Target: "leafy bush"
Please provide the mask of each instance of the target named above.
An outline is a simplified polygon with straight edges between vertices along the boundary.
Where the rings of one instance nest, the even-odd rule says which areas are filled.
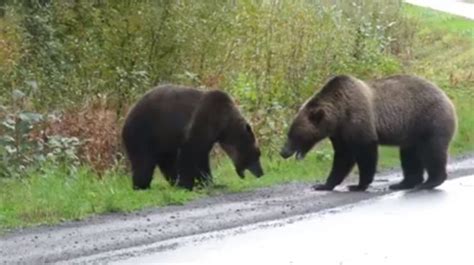
[[[78,138],[74,138],[62,137],[58,135],[46,138],[33,137],[34,132],[39,130],[44,122],[50,118],[38,113],[30,112],[23,110],[27,101],[25,95],[21,91],[15,90],[13,96],[16,108],[10,109],[3,107],[0,116],[0,177],[19,177],[24,176],[29,167],[38,166],[47,161],[58,164],[67,164],[71,166],[77,165],[78,159],[77,154],[77,149],[80,143]]]
[[[27,91],[31,98],[31,109],[43,114],[65,109],[63,125],[56,124],[55,134],[79,138],[84,143],[80,152],[80,158],[101,170],[115,161],[119,153],[117,131],[128,107],[150,87],[161,82],[169,82],[224,89],[230,93],[254,125],[256,134],[265,150],[276,149],[285,130],[291,117],[299,105],[319,87],[329,76],[340,73],[348,73],[367,78],[396,72],[400,70],[399,62],[393,55],[403,51],[411,42],[410,26],[400,12],[400,1],[389,0],[343,1],[323,0],[273,1],[173,1],[169,0],[149,1],[6,1],[3,7],[4,13],[0,23],[4,29],[0,34],[0,47],[6,47],[0,54],[0,95],[8,95],[17,89]],[[108,112],[97,113],[86,107],[91,98],[106,98],[102,111]],[[9,97],[0,97],[0,104],[10,107],[12,103]],[[91,111],[85,120],[74,114],[81,111]],[[95,115],[107,117],[105,122],[95,119]]]
[[[68,138],[81,139],[81,144],[78,148],[77,153],[80,161],[84,164],[91,166],[97,173],[102,174],[109,168],[117,164],[123,156],[121,152],[121,141],[119,136],[120,128],[116,113],[105,106],[102,100],[95,99],[79,108],[72,108],[65,111],[60,115],[60,118],[48,123],[44,131],[44,135],[61,135]]]

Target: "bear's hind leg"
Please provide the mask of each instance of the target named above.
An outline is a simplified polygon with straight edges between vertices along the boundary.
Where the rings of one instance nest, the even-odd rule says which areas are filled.
[[[359,146],[355,149],[355,154],[356,160],[359,170],[359,185],[349,185],[348,188],[351,191],[365,191],[373,181],[377,166],[378,154],[378,147],[376,142],[368,144]]]
[[[311,187],[315,190],[322,191],[333,190],[335,186],[339,185],[350,172],[355,164],[355,160],[352,151],[343,142],[338,139],[331,139],[332,144],[334,149],[334,156],[331,171],[327,179],[325,184],[316,184]]]
[[[177,152],[168,152],[170,153],[165,153],[159,156],[157,161],[158,167],[159,165],[160,170],[167,181],[170,185],[175,185],[177,180],[178,175],[177,164]]]
[[[429,144],[423,146],[423,150],[422,157],[424,165],[428,173],[428,178],[426,182],[416,187],[418,189],[432,189],[442,184],[447,178],[447,170],[446,172],[447,159],[448,145],[437,142],[432,140]]]
[[[400,190],[411,189],[423,182],[423,176],[424,170],[420,155],[417,146],[411,146],[406,148],[400,148],[400,155],[401,165],[403,173],[403,179],[401,182],[389,186],[389,189],[394,190]]]
[[[145,156],[135,157],[131,160],[132,171],[133,173],[132,180],[133,184],[133,188],[137,190],[146,189],[150,188],[150,184],[152,180],[155,164],[151,156]]]

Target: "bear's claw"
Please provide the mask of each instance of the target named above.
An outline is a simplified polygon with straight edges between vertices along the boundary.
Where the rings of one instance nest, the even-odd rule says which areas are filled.
[[[334,187],[326,184],[316,184],[312,186],[312,189],[316,191],[330,191],[334,189]]]
[[[368,186],[369,185],[348,185],[347,187],[349,191],[357,191],[362,192],[367,190]]]
[[[413,184],[407,183],[402,181],[402,182],[395,184],[389,186],[389,189],[392,190],[405,190],[414,188],[417,184]]]

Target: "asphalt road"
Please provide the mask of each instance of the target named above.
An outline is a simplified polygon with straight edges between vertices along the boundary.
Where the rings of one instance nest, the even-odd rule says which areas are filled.
[[[363,265],[394,264],[474,264],[472,240],[474,236],[474,213],[471,208],[474,197],[474,175],[466,177],[450,180],[439,189],[429,191],[399,192],[316,214],[301,216],[298,221],[294,218],[242,228],[211,233],[187,239],[186,243],[177,248],[120,261],[112,264],[179,264],[186,263],[199,264],[359,264]]]
[[[22,263],[26,264],[59,263],[69,264],[80,263],[105,263],[124,261],[128,258],[176,249],[190,241],[190,236],[201,238],[211,232],[234,228],[238,231],[243,227],[254,224],[291,217],[298,218],[305,215],[359,202],[387,194],[387,186],[391,183],[398,181],[401,175],[397,172],[376,175],[376,180],[368,192],[346,192],[343,186],[333,192],[316,192],[311,190],[309,183],[295,183],[243,193],[226,195],[199,200],[183,206],[172,206],[126,214],[112,214],[94,217],[83,221],[65,223],[59,226],[43,227],[14,231],[0,238],[0,264],[9,264]],[[450,164],[449,169],[451,178],[474,174],[474,158],[469,157]]]

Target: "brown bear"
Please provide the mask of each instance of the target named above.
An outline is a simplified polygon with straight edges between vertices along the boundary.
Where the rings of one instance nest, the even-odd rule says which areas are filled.
[[[232,160],[237,172],[240,177],[244,177],[244,170],[248,170],[257,177],[263,176],[263,172],[260,162],[260,151],[255,137],[250,125],[242,116],[231,98],[227,93],[217,90],[206,91],[192,88],[172,85],[161,85],[145,94],[133,107],[127,115],[122,132],[122,137],[126,152],[131,164],[133,175],[133,188],[138,189],[149,189],[156,164],[168,182],[191,190],[196,182],[203,184],[212,181],[211,171],[209,163],[209,154],[214,144],[218,143]]]
[[[359,169],[359,184],[347,187],[352,191],[365,191],[373,180],[378,157],[378,145],[398,146],[400,150],[400,159],[404,177],[401,182],[390,186],[391,190],[411,189],[409,188],[432,189],[443,183],[447,177],[446,166],[449,146],[457,127],[457,119],[454,106],[444,92],[434,84],[422,78],[410,75],[397,75],[366,82],[344,75],[332,77],[319,92],[312,96],[301,108],[291,124],[286,142],[280,153],[282,157],[287,158],[295,154],[297,159],[302,159],[315,144],[327,137],[331,140],[334,151],[332,168],[325,183],[312,186],[316,190],[331,190],[342,182],[356,164]],[[428,180],[423,183],[424,169],[428,174]]]

